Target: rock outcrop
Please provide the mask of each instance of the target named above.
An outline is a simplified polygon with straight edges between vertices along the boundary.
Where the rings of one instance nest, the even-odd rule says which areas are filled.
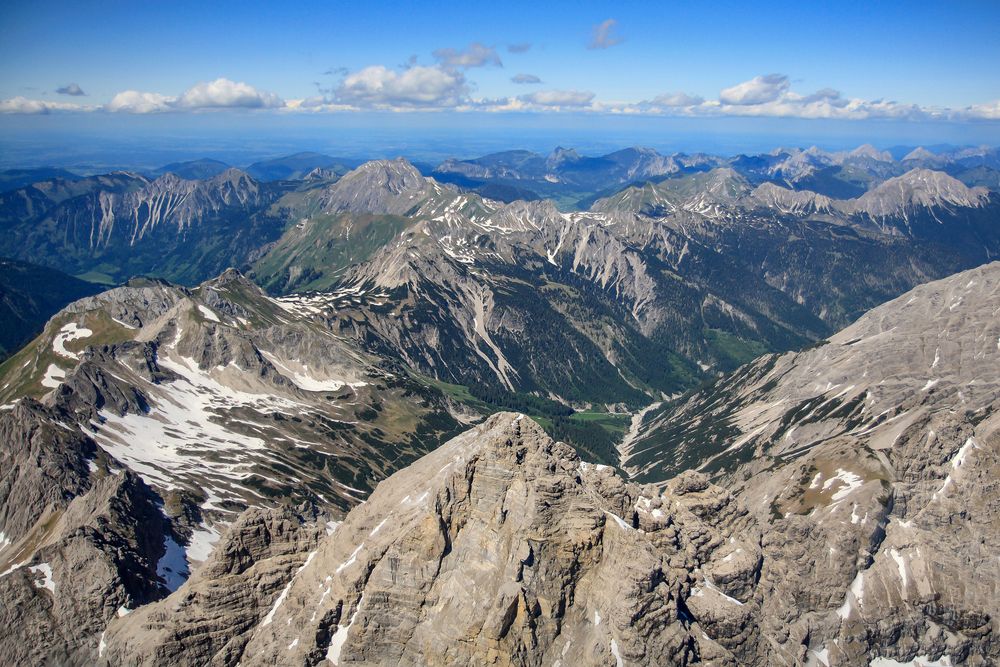
[[[241,652],[230,652],[232,643],[210,654],[196,647],[168,654],[180,664],[386,664],[689,664],[711,655],[722,664],[737,664],[738,656],[753,656],[759,637],[749,620],[760,610],[752,592],[761,560],[752,520],[729,494],[695,473],[681,478],[665,493],[626,483],[609,468],[582,463],[570,446],[552,441],[531,419],[512,413],[499,413],[388,479],[329,536],[292,563],[302,563],[280,592],[272,585],[269,609],[255,627],[239,635],[250,638]],[[111,664],[144,664],[154,655],[146,647],[162,632],[146,618],[180,624],[192,600],[200,599],[203,571],[168,599],[110,625],[104,657]],[[227,583],[221,599],[241,596],[264,579],[244,576]],[[173,634],[196,638],[212,630],[206,622]],[[260,615],[262,607],[256,598],[247,608]]]

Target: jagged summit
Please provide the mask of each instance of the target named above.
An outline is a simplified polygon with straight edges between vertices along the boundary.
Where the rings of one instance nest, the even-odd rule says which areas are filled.
[[[233,286],[238,286],[251,289],[256,292],[263,294],[260,288],[240,271],[232,267],[228,267],[218,276],[202,283],[200,287],[211,289]]]
[[[855,200],[852,211],[875,217],[905,216],[908,212],[918,208],[929,209],[944,207],[979,207],[989,199],[988,189],[981,187],[970,187],[944,172],[922,168],[915,168],[900,176],[889,179]]]
[[[558,146],[550,153],[546,159],[546,167],[551,170],[556,169],[565,164],[579,161],[581,158],[580,154],[575,149]]]
[[[371,161],[346,174],[325,190],[321,199],[322,210],[327,213],[349,212],[400,215],[417,208],[430,196],[442,190],[435,182],[424,177],[410,162],[403,158]]]
[[[399,191],[408,183],[412,184],[422,177],[419,171],[410,161],[402,157],[391,159],[373,160],[364,163],[344,176],[345,180],[357,178],[369,179],[374,183],[381,184]]]
[[[938,157],[936,154],[921,146],[916,148],[903,157],[901,161],[905,162],[915,160],[933,160]]]
[[[817,213],[833,213],[836,209],[836,202],[830,198],[810,191],[798,191],[789,189],[767,181],[753,190],[751,197],[765,207],[784,213],[792,213],[798,215],[807,215]]]
[[[328,537],[308,553],[272,605],[257,607],[255,621],[239,630],[241,664],[297,664],[313,655],[335,664],[483,664],[506,657],[507,664],[687,664],[694,651],[707,655],[727,652],[716,641],[731,644],[723,618],[734,620],[726,605],[757,606],[748,596],[758,548],[729,532],[746,521],[727,494],[695,475],[672,487],[668,494],[626,483],[609,468],[582,463],[573,449],[550,438],[525,415],[500,412],[388,479]],[[111,625],[106,634],[105,661],[129,662],[142,653],[166,652],[179,661],[211,661],[224,646],[203,632],[204,620],[184,609],[167,616],[161,612],[191,594],[184,588],[176,596]],[[214,585],[240,592],[232,580],[218,579]],[[714,507],[714,519],[699,518],[706,506]],[[179,643],[171,636],[190,636]]]
[[[879,161],[890,162],[892,161],[892,155],[887,151],[880,151],[871,144],[864,144],[848,152],[848,157],[861,157]]]

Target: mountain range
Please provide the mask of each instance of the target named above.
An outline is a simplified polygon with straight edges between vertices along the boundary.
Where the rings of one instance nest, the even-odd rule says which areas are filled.
[[[538,394],[561,402],[634,405],[696,385],[708,369],[729,370],[762,352],[790,349],[831,333],[871,307],[919,283],[988,261],[1000,251],[994,222],[1000,196],[983,186],[968,186],[944,172],[918,167],[906,171],[886,154],[864,147],[844,154],[780,151],[751,160],[689,159],[636,149],[592,159],[561,149],[544,159],[517,152],[483,159],[479,177],[527,179],[540,168],[557,170],[565,182],[586,166],[603,182],[622,182],[666,170],[672,177],[624,187],[582,211],[564,212],[547,200],[502,202],[437,181],[403,160],[369,162],[347,173],[317,167],[298,181],[262,181],[232,167],[202,180],[120,173],[71,181],[49,180],[0,195],[0,223],[6,230],[0,253],[114,284],[135,275],[155,275],[192,286],[236,265],[274,295],[297,293],[314,304],[343,304],[328,317],[330,329],[446,383],[520,394]],[[886,177],[859,197],[842,199],[761,180],[763,174],[791,174],[793,164],[818,162],[863,168]],[[520,322],[549,321],[544,338],[519,336]],[[953,158],[991,169],[991,153]],[[283,161],[304,168],[320,163],[313,154]],[[384,308],[384,293],[405,310]],[[666,360],[654,374],[648,358]],[[573,379],[559,371],[573,366]]]
[[[547,156],[515,151],[428,167],[397,159],[357,163],[304,153],[243,170],[210,160],[171,165],[157,172],[47,178],[0,192],[3,297],[8,357],[0,368],[0,664],[443,664],[986,665],[1000,659],[997,505],[1000,332],[1000,195],[988,177],[999,168],[995,149],[888,153],[866,146],[850,152],[786,149],[754,156],[665,155],[633,148],[595,158],[562,148]]]
[[[65,368],[42,399],[18,398],[0,413],[3,507],[3,635],[7,661],[115,664],[386,664],[473,662],[620,664],[889,664],[888,660],[984,665],[996,658],[997,498],[1000,262],[912,289],[812,349],[762,358],[694,394],[639,414],[621,447],[624,479],[610,467],[588,463],[521,413],[500,412],[421,457],[386,458],[392,442],[375,443],[359,428],[329,431],[338,410],[366,408],[378,430],[399,419],[399,400],[432,408],[445,397],[355,375],[361,360],[285,308],[232,272],[191,292],[159,283],[130,285],[77,303],[53,320],[44,339]],[[352,485],[375,479],[353,473],[360,465],[380,480],[373,494]],[[106,316],[133,334],[122,336],[96,330]],[[327,340],[301,366],[311,334]],[[305,472],[319,458],[324,475]]]

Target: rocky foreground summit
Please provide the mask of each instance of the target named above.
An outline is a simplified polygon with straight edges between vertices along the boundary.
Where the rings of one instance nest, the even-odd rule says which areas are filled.
[[[500,412],[382,483],[365,504],[352,511],[330,536],[285,566],[292,577],[270,605],[255,606],[255,621],[224,639],[213,634],[214,622],[205,607],[220,598],[240,600],[260,581],[229,576],[229,544],[218,550],[204,572],[170,597],[111,624],[104,637],[103,659],[109,664],[370,664],[682,664],[748,654],[758,643],[752,617],[760,612],[754,586],[761,558],[752,521],[731,495],[694,473],[675,480],[666,494],[625,482],[609,468],[583,463],[572,448],[549,438],[539,426],[522,415]]]

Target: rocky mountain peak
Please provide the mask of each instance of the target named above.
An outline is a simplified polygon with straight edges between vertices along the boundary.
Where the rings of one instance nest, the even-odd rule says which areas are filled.
[[[880,151],[871,144],[864,144],[849,152],[848,156],[855,157],[862,157],[880,161],[891,162],[892,158],[891,154],[886,151]]]
[[[988,189],[981,187],[970,187],[944,172],[923,168],[916,168],[900,176],[889,179],[855,200],[854,211],[874,217],[905,216],[908,212],[918,208],[930,209],[938,207],[977,207],[983,205],[989,198]]]
[[[216,184],[221,184],[225,183],[234,184],[249,184],[256,185],[257,181],[246,172],[241,169],[234,167],[229,167],[220,173],[212,177],[208,180]]]
[[[764,207],[787,213],[806,214],[824,212],[833,212],[836,203],[831,198],[809,191],[798,191],[785,188],[770,182],[765,182],[753,190],[751,198]]]
[[[575,149],[558,146],[552,151],[546,159],[546,167],[549,169],[556,169],[568,162],[580,161],[581,156]]]
[[[934,153],[921,146],[916,148],[903,157],[901,161],[922,160],[932,160],[937,157]]]
[[[270,606],[260,606],[240,641],[241,664],[286,664],[324,658],[334,664],[485,664],[498,655],[523,656],[511,664],[604,664],[627,660],[641,664],[684,664],[692,644],[704,652],[721,650],[710,635],[728,644],[726,623],[734,620],[724,600],[747,599],[758,547],[734,538],[719,522],[738,524],[745,520],[730,496],[698,474],[687,475],[662,496],[656,489],[628,484],[608,467],[584,464],[570,446],[554,441],[527,416],[507,412],[496,414],[381,483],[372,496],[305,557],[280,595],[272,592]],[[107,657],[129,663],[137,648],[146,654],[175,646],[168,633],[148,634],[143,623],[127,618],[109,627]],[[718,584],[692,584],[688,574],[731,553]],[[183,607],[170,621],[196,637],[205,622]],[[194,593],[190,584],[143,615],[151,620]],[[222,573],[211,583],[220,597],[245,595]],[[697,630],[686,627],[683,620],[693,613],[703,620]],[[712,523],[698,518],[710,506]],[[693,581],[710,580],[699,572]]]
[[[371,161],[346,174],[326,189],[322,198],[322,208],[326,213],[349,212],[383,214],[403,214],[417,206],[440,187],[431,180],[424,177],[410,162],[403,158]]]
[[[377,160],[366,162],[344,176],[342,180],[346,182],[353,182],[364,183],[372,187],[381,187],[395,193],[399,193],[405,190],[420,187],[426,180],[414,166],[405,158],[399,157],[394,159]]]
[[[237,269],[230,267],[218,276],[203,283],[201,287],[206,287],[210,289],[233,286],[238,286],[250,288],[258,293],[261,289]]]
[[[338,176],[336,171],[332,169],[321,167],[317,167],[308,173],[304,178],[305,181],[314,181],[333,180],[337,178]]]

